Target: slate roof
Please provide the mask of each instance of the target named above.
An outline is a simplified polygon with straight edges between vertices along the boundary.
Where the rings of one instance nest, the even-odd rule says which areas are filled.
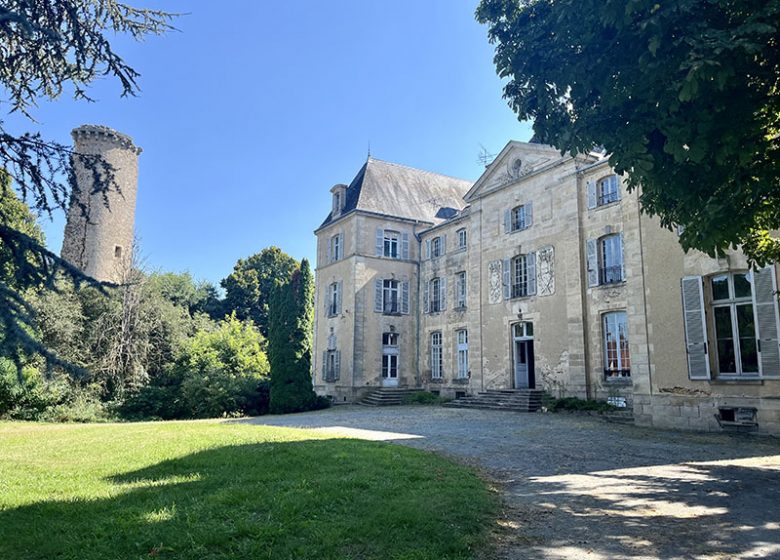
[[[454,216],[467,205],[462,198],[472,186],[472,182],[388,162],[369,157],[346,190],[345,205],[341,213],[343,215],[353,210],[361,210],[386,215],[428,222],[438,224]],[[333,220],[331,213],[320,227],[324,227]]]

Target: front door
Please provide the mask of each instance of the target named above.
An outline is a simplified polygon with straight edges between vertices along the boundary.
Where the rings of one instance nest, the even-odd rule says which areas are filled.
[[[513,371],[514,375],[513,382],[514,388],[519,389],[535,388],[533,333],[533,328],[531,323],[519,323],[512,326],[513,344]]]
[[[383,353],[382,376],[382,386],[387,387],[394,387],[398,386],[398,353]]]

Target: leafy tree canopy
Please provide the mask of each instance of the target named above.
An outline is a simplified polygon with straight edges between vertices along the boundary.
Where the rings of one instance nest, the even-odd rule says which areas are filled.
[[[293,272],[298,266],[298,262],[292,257],[283,252],[280,248],[273,246],[264,249],[259,253],[237,262],[232,273],[220,283],[226,291],[224,303],[226,313],[235,312],[238,319],[245,320],[250,319],[257,325],[263,335],[268,336],[268,326],[269,300],[273,287],[280,282],[287,282]]]
[[[712,254],[739,243],[749,256],[760,263],[780,259],[780,240],[774,231],[780,229],[780,4],[777,0],[681,0],[669,3],[652,0],[482,0],[476,13],[478,21],[489,26],[489,40],[497,45],[494,60],[499,76],[507,80],[503,93],[520,120],[533,119],[536,138],[573,154],[587,152],[600,145],[610,154],[610,164],[620,173],[628,173],[629,188],[641,187],[640,198],[644,211],[658,215],[663,226],[685,225],[681,244]]]

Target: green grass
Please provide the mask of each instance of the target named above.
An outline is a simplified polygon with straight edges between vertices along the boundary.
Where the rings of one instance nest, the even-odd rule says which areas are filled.
[[[306,430],[199,421],[185,422],[88,425],[64,425],[0,422],[0,558],[5,559],[259,559],[415,559],[470,558],[487,546],[490,523],[496,512],[496,497],[472,471],[435,455],[391,444],[332,438]]]

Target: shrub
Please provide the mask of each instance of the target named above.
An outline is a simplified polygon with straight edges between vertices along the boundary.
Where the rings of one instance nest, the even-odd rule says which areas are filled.
[[[606,412],[618,409],[617,408],[603,401],[587,399],[582,399],[575,397],[565,397],[560,399],[552,399],[551,405],[548,405],[548,410],[556,412],[561,411],[587,411]]]
[[[413,393],[409,394],[404,397],[404,404],[416,404],[427,405],[440,404],[445,401],[438,395],[431,392],[423,391],[418,391]]]

